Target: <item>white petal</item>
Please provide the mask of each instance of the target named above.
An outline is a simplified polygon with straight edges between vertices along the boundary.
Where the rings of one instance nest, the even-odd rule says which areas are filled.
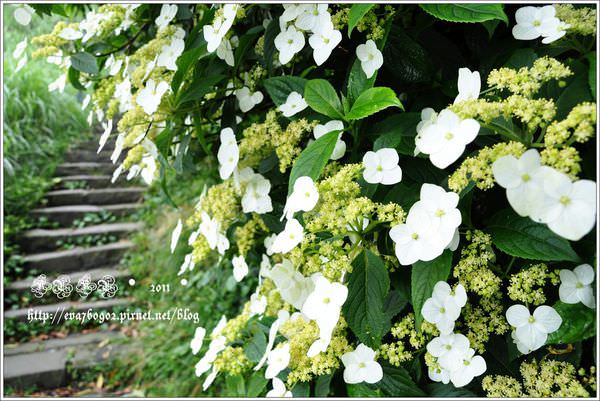
[[[499,185],[505,188],[513,188],[519,186],[522,181],[519,171],[517,168],[518,162],[516,158],[510,154],[499,158],[492,164],[492,171],[494,175],[494,178]]]
[[[555,331],[560,327],[562,323],[562,319],[560,315],[550,306],[543,305],[538,307],[537,307],[533,314],[536,322],[542,325],[546,333],[551,333]]]
[[[592,266],[588,264],[584,264],[576,267],[573,271],[577,278],[582,284],[587,285],[591,284],[595,278],[595,272]],[[562,281],[562,275],[561,278]]]
[[[400,182],[402,178],[402,171],[400,167],[401,166],[396,165],[395,167],[389,170],[385,170],[383,173],[383,178],[382,176],[381,183],[384,185],[393,185]]]
[[[518,304],[512,306],[507,309],[506,313],[506,317],[509,324],[514,327],[520,327],[526,325],[531,315],[527,307],[523,305]]]

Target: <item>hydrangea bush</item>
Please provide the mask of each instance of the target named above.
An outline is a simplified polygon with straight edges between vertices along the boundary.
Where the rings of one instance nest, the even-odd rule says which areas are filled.
[[[58,23],[52,32],[32,39],[33,55],[64,67],[64,75],[48,89],[61,91],[67,82],[85,92],[90,124],[102,123],[99,152],[108,140],[116,140],[114,181],[122,174],[164,187],[168,169],[180,172],[193,166],[218,170],[218,184],[205,188],[192,215],[183,216],[174,230],[171,247],[188,246],[189,252],[178,274],[192,278],[206,266],[218,264],[225,275],[254,284],[254,293],[214,327],[190,327],[190,352],[199,357],[196,366],[182,366],[180,375],[195,375],[206,391],[215,380],[225,384],[225,395],[269,396],[415,396],[574,397],[595,395],[596,217],[596,8],[592,5],[505,6],[500,4],[437,4],[422,5],[264,4],[108,4],[85,8],[82,18]],[[34,5],[38,13],[62,13],[61,5]],[[27,7],[17,10],[21,17],[34,11]]]

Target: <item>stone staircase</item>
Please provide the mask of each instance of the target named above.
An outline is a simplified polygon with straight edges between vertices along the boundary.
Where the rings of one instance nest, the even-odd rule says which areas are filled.
[[[109,159],[115,144],[107,143],[104,150],[97,155],[97,142],[88,140],[67,151],[64,163],[56,167],[57,184],[46,195],[44,206],[30,212],[34,219],[43,218],[58,228],[35,228],[23,233],[20,244],[23,266],[29,277],[4,286],[4,294],[17,294],[19,299],[29,299],[28,303],[13,305],[4,311],[5,323],[12,320],[29,324],[32,313],[52,315],[52,328],[59,332],[65,320],[59,321],[65,312],[108,312],[131,306],[131,299],[123,296],[107,297],[82,297],[75,290],[79,280],[86,276],[94,283],[108,275],[113,277],[120,288],[128,288],[130,273],[119,265],[122,257],[133,245],[126,237],[142,228],[141,222],[121,221],[139,208],[144,189],[121,179],[111,185],[111,176],[115,167]],[[73,372],[88,369],[124,356],[136,348],[113,322],[91,330],[72,330],[66,337],[4,343],[4,386],[13,389],[53,389],[69,384]],[[38,274],[45,274],[50,283],[60,275],[68,275],[73,289],[69,297],[60,300],[50,289],[40,300],[31,294],[31,287]],[[90,225],[80,223],[91,213],[108,213],[122,220],[101,221]]]

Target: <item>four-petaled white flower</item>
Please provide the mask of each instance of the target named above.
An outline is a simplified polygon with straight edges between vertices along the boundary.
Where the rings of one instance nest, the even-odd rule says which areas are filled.
[[[266,398],[289,398],[293,397],[292,393],[286,389],[285,385],[282,380],[276,377],[273,377],[272,382],[272,389],[266,393]]]
[[[296,92],[297,91],[292,91],[288,96],[285,103],[281,104],[278,108],[282,113],[285,117],[290,117],[302,111],[308,107],[308,105],[305,100],[300,93]]]
[[[250,179],[247,182],[245,191],[241,201],[243,212],[248,213],[255,212],[259,214],[267,213],[273,211],[272,202],[269,193],[271,186],[270,181],[261,175],[254,173]]]
[[[65,27],[58,35],[59,37],[63,39],[71,41],[80,39],[83,37],[83,33],[79,31],[69,27]]]
[[[344,127],[343,122],[339,120],[332,120],[324,124],[317,124],[313,130],[314,137],[317,139],[326,134],[332,131],[343,131]],[[336,143],[333,151],[330,157],[330,160],[337,160],[343,157],[346,151],[346,146],[345,142],[341,139],[342,133],[340,132],[338,139]]]
[[[301,309],[306,299],[314,288],[314,284],[311,279],[304,276],[298,271],[294,267],[292,263],[288,259],[284,259],[281,263],[276,264],[269,272],[269,277],[275,284],[280,294],[282,299],[292,305],[297,309]]]
[[[405,223],[396,225],[391,228],[389,235],[395,244],[395,253],[401,265],[409,265],[419,261],[430,261],[441,255],[444,247],[440,246],[440,241],[435,230],[434,221],[427,211],[420,205],[413,205],[409,211]]]
[[[167,4],[163,4],[160,14],[155,20],[155,22],[159,29],[166,27],[176,15],[178,10],[178,5],[174,4],[173,5]]]
[[[413,205],[417,205],[428,213],[436,230],[436,238],[440,240],[439,247],[446,248],[456,237],[457,229],[462,221],[461,213],[458,209],[459,196],[454,192],[446,192],[442,187],[432,184],[426,183],[422,185],[420,192],[420,200]]]
[[[454,290],[444,281],[438,281],[434,287],[432,297],[427,299],[423,305],[421,312],[425,320],[435,325],[442,335],[451,333],[453,331],[455,322],[460,315],[461,309],[466,303],[467,297],[465,289],[462,284],[458,284]]]
[[[274,349],[270,352],[267,358],[267,367],[265,373],[265,378],[270,379],[275,377],[283,370],[287,367],[290,361],[290,347],[289,343],[286,343]]]
[[[215,219],[210,217],[206,212],[201,212],[201,222],[199,228],[200,233],[205,237],[211,249],[215,249],[216,248],[221,255],[229,248],[229,242],[226,236],[219,232],[220,228],[219,222]]]
[[[313,50],[313,57],[317,65],[323,64],[330,56],[333,49],[342,41],[342,35],[340,31],[334,29],[333,24],[329,19],[321,29],[312,34],[309,38],[309,44]]]
[[[564,269],[560,271],[561,284],[559,288],[559,296],[561,301],[568,304],[575,304],[581,302],[586,306],[593,309],[596,307],[594,294],[591,285],[595,277],[595,273],[593,267],[588,264],[583,264],[576,267],[573,271]]]
[[[555,15],[556,11],[553,5],[538,7],[527,6],[519,8],[515,14],[515,19],[517,23],[512,29],[512,33],[515,39],[522,40],[532,40],[541,37],[545,38],[541,41],[546,44],[550,43],[565,35],[566,31],[570,25],[562,23]]]
[[[365,74],[367,78],[371,78],[375,72],[383,65],[383,56],[381,52],[377,47],[373,40],[369,39],[366,43],[361,45],[357,46],[356,50],[356,54],[358,58],[361,62],[361,67]]]
[[[150,78],[146,83],[145,87],[138,92],[136,99],[136,103],[141,106],[146,114],[151,115],[156,112],[161,102],[162,97],[169,89],[169,85],[167,82],[163,81],[156,83]]]
[[[241,111],[245,113],[249,111],[256,105],[262,102],[264,97],[261,91],[256,91],[251,93],[249,88],[244,86],[245,87],[235,90],[235,95],[238,101],[239,106]]]
[[[192,350],[193,355],[195,355],[200,351],[206,332],[205,328],[201,327],[197,327],[195,331],[195,335],[190,344],[190,347]]]
[[[454,101],[454,104],[467,100],[478,99],[481,87],[481,80],[480,75],[478,71],[472,71],[467,68],[460,68],[459,71],[458,82],[457,86],[459,92]]]
[[[176,247],[183,227],[181,218],[180,220],[179,218],[177,224],[172,233],[170,247],[171,253],[173,253]]]
[[[464,151],[466,146],[475,139],[479,131],[480,127],[479,123],[473,119],[460,119],[455,113],[448,109],[444,109],[439,114],[436,121],[428,125],[421,130],[419,135],[416,139],[416,146],[421,153],[429,154],[431,162],[438,168],[443,169],[447,167],[458,159]]]
[[[427,351],[436,358],[441,367],[449,371],[457,370],[460,366],[462,362],[462,356],[466,354],[470,347],[470,342],[465,335],[454,333],[449,333],[451,334],[441,335],[431,340],[427,345]]]
[[[331,338],[331,335],[339,319],[341,308],[346,300],[348,293],[347,287],[340,283],[332,283],[326,278],[322,276],[316,276],[314,280],[314,288],[304,303],[301,310],[303,314],[311,320],[315,320],[319,328],[319,334],[320,338]]]
[[[232,261],[233,269],[233,276],[236,281],[239,282],[248,274],[248,266],[243,256],[240,255],[238,256],[233,257]]]
[[[343,375],[344,381],[349,384],[355,384],[365,382],[372,384],[379,382],[383,377],[383,371],[381,365],[376,360],[376,354],[374,350],[367,346],[361,343],[356,348],[354,351],[345,353],[340,357],[345,367]]]
[[[319,194],[316,186],[312,178],[305,176],[297,178],[293,186],[293,190],[291,194],[288,198],[285,205],[282,218],[284,217],[288,219],[292,218],[294,214],[299,211],[303,211],[307,212],[312,210],[316,205],[319,199]]]
[[[36,11],[32,7],[26,4],[18,5],[14,10],[13,15],[17,23],[21,25],[26,26],[30,23],[33,15]]]
[[[235,135],[230,127],[228,127],[221,130],[220,138],[221,144],[219,148],[217,156],[219,163],[219,172],[221,179],[225,180],[231,176],[237,166],[239,159],[239,148],[237,144]]]
[[[486,371],[487,367],[486,363],[482,356],[476,355],[474,350],[470,348],[459,358],[459,368],[450,373],[450,380],[456,388],[464,386],[472,381],[474,377],[482,375]]]
[[[162,66],[172,71],[177,71],[177,67],[176,62],[178,58],[183,52],[185,45],[185,43],[183,39],[174,38],[169,44],[162,47],[161,52],[158,56],[156,63],[157,66]]]
[[[266,308],[267,304],[267,299],[265,295],[260,296],[256,291],[250,298],[250,308],[249,306],[250,314],[251,316],[258,315],[262,315],[264,312]]]
[[[203,25],[203,34],[207,44],[207,51],[211,53],[218,49],[224,37],[232,26],[236,16],[238,7],[240,7],[236,4],[225,4],[222,9],[222,14],[215,16],[212,25]]]
[[[548,334],[558,330],[562,323],[562,318],[552,307],[544,305],[537,307],[532,316],[527,307],[523,305],[518,304],[509,307],[506,313],[506,317],[509,324],[515,328],[513,336],[520,353],[527,354],[538,349],[544,345],[547,339]]]
[[[305,39],[303,33],[299,31],[292,25],[289,25],[286,30],[283,30],[275,37],[274,42],[275,46],[279,52],[279,62],[283,65],[287,64],[292,59],[294,55],[302,50],[305,44]]]
[[[288,220],[283,231],[277,235],[271,247],[271,253],[286,253],[290,251],[302,241],[304,237],[304,232],[303,227],[297,220],[292,218]]]
[[[399,156],[396,150],[392,148],[382,148],[375,152],[371,151],[366,152],[363,158],[364,171],[363,172],[363,177],[367,183],[375,184],[380,183],[386,185],[392,185],[401,181],[402,177],[402,170],[398,164],[399,160]]]
[[[326,22],[330,21],[330,16],[327,10],[329,5],[321,3],[322,4],[304,4],[302,11],[295,19],[295,25],[300,29],[306,31],[318,31]]]

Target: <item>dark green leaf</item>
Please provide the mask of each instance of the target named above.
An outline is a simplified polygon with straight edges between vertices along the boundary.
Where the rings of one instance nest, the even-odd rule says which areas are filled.
[[[225,380],[227,391],[227,396],[240,397],[245,395],[245,387],[244,378],[240,375],[230,375],[225,375]]]
[[[437,3],[433,4],[421,4],[420,6],[423,10],[437,18],[445,21],[469,23],[480,22],[497,19],[503,21],[508,24],[508,17],[504,12],[502,4],[476,4],[472,3],[464,4],[444,4]]]
[[[75,69],[82,72],[90,74],[98,74],[98,66],[95,58],[92,54],[85,52],[80,52],[71,56],[71,66]]]
[[[221,74],[217,75],[211,75],[194,81],[189,85],[185,91],[180,92],[177,103],[180,105],[187,102],[199,100],[203,99],[206,94],[210,92],[214,91],[216,85],[227,77]]]
[[[392,25],[386,45],[383,49],[383,53],[384,63],[382,68],[386,78],[395,83],[400,87],[407,83],[431,82],[434,71],[431,55],[418,43],[411,37],[405,33],[401,27],[397,25]]]
[[[487,31],[488,32],[488,36],[491,40],[495,31],[500,22],[499,20],[490,20],[482,22],[482,24]]]
[[[248,381],[247,388],[247,394],[244,394],[244,397],[254,398],[260,396],[263,391],[267,385],[268,381],[264,376],[264,374],[261,370],[251,375]]]
[[[318,376],[315,381],[314,392],[314,397],[328,397],[330,390],[330,385],[333,375],[334,374],[328,374],[324,375]]]
[[[438,281],[445,281],[448,279],[452,265],[452,252],[446,249],[442,255],[433,260],[428,262],[418,261],[412,265],[411,284],[412,303],[415,314],[415,327],[420,330],[422,319],[421,309],[426,300],[432,296],[433,288]]]
[[[381,391],[374,386],[366,383],[359,383],[357,384],[346,384],[347,393],[349,397],[359,398],[381,397]]]
[[[353,270],[349,277],[348,290],[348,297],[344,305],[344,314],[349,326],[361,342],[373,348],[379,346],[386,324],[386,315],[384,309],[384,302],[388,294],[390,282],[387,270],[379,257],[368,250],[365,250],[355,258],[352,264]]]
[[[372,129],[372,136],[377,138],[374,142],[373,147],[375,151],[384,148],[393,148],[397,149],[399,153],[411,156],[413,156],[415,148],[416,127],[420,120],[420,113],[414,112],[408,112],[393,115],[376,124]]]
[[[567,117],[568,113],[577,105],[585,101],[592,101],[589,84],[588,77],[581,75],[577,75],[573,81],[567,86],[556,101],[556,105],[557,111],[556,116],[556,120],[561,120]]]
[[[285,103],[289,94],[294,91],[304,95],[304,90],[307,80],[298,77],[290,76],[279,76],[270,78],[264,81],[264,86],[267,92],[270,96],[273,102],[277,107]]]
[[[184,78],[191,67],[199,60],[209,54],[206,49],[206,44],[186,51],[177,59],[176,64],[178,68],[174,75],[171,84],[171,88],[176,95]]]
[[[464,388],[457,388],[451,383],[447,384],[439,383],[429,383],[425,388],[431,397],[451,397],[455,398],[470,397],[476,397],[476,394]]]
[[[175,134],[175,133],[171,128],[167,127],[160,132],[154,139],[154,142],[158,150],[162,156],[166,159],[168,159],[169,154],[169,149],[172,143],[172,140]]]
[[[597,58],[597,54],[595,51],[587,54],[587,58],[589,63],[588,78],[588,82],[593,99],[596,98],[596,80]]]
[[[502,251],[510,255],[526,259],[535,259],[545,261],[578,261],[579,257],[574,251],[568,241],[556,235],[545,225],[537,223],[526,217],[521,217],[509,209],[505,209],[494,215],[487,226],[487,230],[492,236],[494,245]]]
[[[79,82],[80,72],[72,67],[69,67],[68,72],[68,77],[69,81],[74,88],[85,92],[86,88]]]
[[[323,79],[315,79],[307,82],[304,91],[304,98],[309,106],[315,111],[335,119],[343,119],[342,106],[334,88],[329,82]]]
[[[367,78],[361,66],[361,61],[358,59],[356,59],[353,64],[348,77],[347,90],[347,101],[351,106],[359,96],[363,92],[368,89],[373,87],[375,81],[377,76],[377,72],[375,72],[371,78]]]
[[[239,46],[235,49],[234,60],[234,66],[238,71],[241,66],[243,58],[246,54],[253,46],[260,32],[263,28],[262,26],[254,27],[254,28],[239,38]],[[258,28],[260,29],[253,29]]]
[[[524,67],[531,67],[535,61],[539,58],[533,49],[529,48],[520,48],[515,51],[507,61],[504,66],[510,68],[514,69],[518,69]]]
[[[385,87],[373,87],[361,93],[352,106],[349,113],[346,116],[347,119],[352,120],[362,119],[389,107],[398,107],[402,109],[404,108],[392,89]]]
[[[384,362],[382,363],[383,373],[383,379],[378,384],[385,396],[394,397],[422,397],[427,395],[424,391],[420,389],[412,379],[407,371],[401,367],[396,367]]]
[[[288,192],[291,192],[296,179],[303,176],[311,177],[316,182],[330,157],[338,138],[340,131],[333,131],[324,135],[313,142],[304,149],[294,163],[290,175],[288,188]]]
[[[310,393],[310,384],[307,382],[297,382],[294,386],[292,390],[293,397],[309,397]]]
[[[364,16],[375,4],[353,4],[349,12],[348,19],[348,36],[350,36],[353,30],[359,22]]]
[[[558,330],[549,334],[546,344],[564,344],[573,343],[587,339],[596,335],[596,311],[587,307],[581,303],[573,304],[566,304],[559,301],[552,306],[562,318],[562,323]]]
[[[273,68],[273,56],[275,52],[274,40],[276,36],[280,33],[279,23],[277,19],[273,19],[268,25],[265,32],[264,41],[264,61],[267,68],[268,76],[272,76]]]
[[[175,161],[174,163],[174,167],[177,173],[180,174],[183,172],[183,159],[186,152],[191,139],[191,135],[187,135],[182,138],[182,139],[179,145]]]
[[[258,363],[261,359],[266,349],[267,343],[265,335],[262,331],[256,330],[251,340],[248,341],[244,347],[244,351],[247,357],[251,362]]]

